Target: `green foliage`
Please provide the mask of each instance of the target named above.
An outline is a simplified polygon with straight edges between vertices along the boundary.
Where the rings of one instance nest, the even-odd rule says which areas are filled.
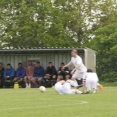
[[[105,20],[108,15],[112,19],[112,16],[115,14],[112,0],[111,0],[100,2],[100,0],[90,0],[86,1],[80,0],[76,1],[70,0],[53,0],[53,2],[50,0],[1,0],[0,3],[0,48],[28,48],[49,47],[81,47],[86,46],[87,42],[91,39],[91,36],[95,30],[102,26],[105,21]],[[108,22],[114,21],[109,19]]]
[[[108,25],[104,27],[98,29],[95,33],[95,37],[90,43],[90,47],[95,50],[97,51],[97,71],[101,80],[106,81],[112,82],[117,81],[117,23],[113,23],[113,24]]]

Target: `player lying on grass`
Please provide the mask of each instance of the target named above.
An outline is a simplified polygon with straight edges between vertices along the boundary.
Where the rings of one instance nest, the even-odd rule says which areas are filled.
[[[58,82],[55,84],[55,91],[59,94],[82,94],[82,92],[76,88],[78,88],[78,87],[77,83],[72,80],[68,80],[66,81],[62,80]],[[72,85],[75,89],[76,90],[72,90],[71,87]]]
[[[90,69],[88,69],[86,74],[84,75],[83,82],[83,93],[86,87],[87,91],[87,92],[92,93],[90,92],[96,93],[97,91],[97,86],[99,86],[100,90],[103,90],[103,86],[97,82],[99,81],[97,74],[95,73]]]

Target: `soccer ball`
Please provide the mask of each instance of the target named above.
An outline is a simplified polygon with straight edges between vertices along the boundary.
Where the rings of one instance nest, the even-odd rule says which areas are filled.
[[[45,92],[46,90],[47,89],[43,86],[40,86],[39,89],[41,92]]]

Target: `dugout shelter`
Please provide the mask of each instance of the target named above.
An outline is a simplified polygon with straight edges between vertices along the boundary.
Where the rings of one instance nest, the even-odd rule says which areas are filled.
[[[0,63],[1,61],[6,69],[6,63],[11,63],[12,67],[16,70],[18,66],[18,63],[21,62],[22,62],[24,67],[28,66],[27,65],[27,61],[30,60],[32,60],[34,65],[37,62],[35,61],[40,61],[41,65],[45,70],[48,65],[48,61],[49,62],[51,61],[57,70],[60,66],[61,62],[68,63],[71,59],[71,54],[70,54],[72,49],[77,49],[78,51],[79,56],[81,56],[86,67],[92,69],[94,70],[92,71],[96,71],[96,55],[95,51],[92,50],[88,48],[41,48],[39,49],[4,49],[0,50]],[[70,66],[69,68],[70,70],[73,69],[73,66]]]

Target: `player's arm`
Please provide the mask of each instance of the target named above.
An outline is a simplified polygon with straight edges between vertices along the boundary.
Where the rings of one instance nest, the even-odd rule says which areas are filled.
[[[72,74],[80,67],[80,64],[77,64],[75,68],[71,71],[71,75]]]
[[[71,61],[66,65],[63,67],[67,67],[73,64],[72,63],[72,62]]]
[[[76,71],[80,66],[80,64],[75,65],[77,66],[71,71]]]

